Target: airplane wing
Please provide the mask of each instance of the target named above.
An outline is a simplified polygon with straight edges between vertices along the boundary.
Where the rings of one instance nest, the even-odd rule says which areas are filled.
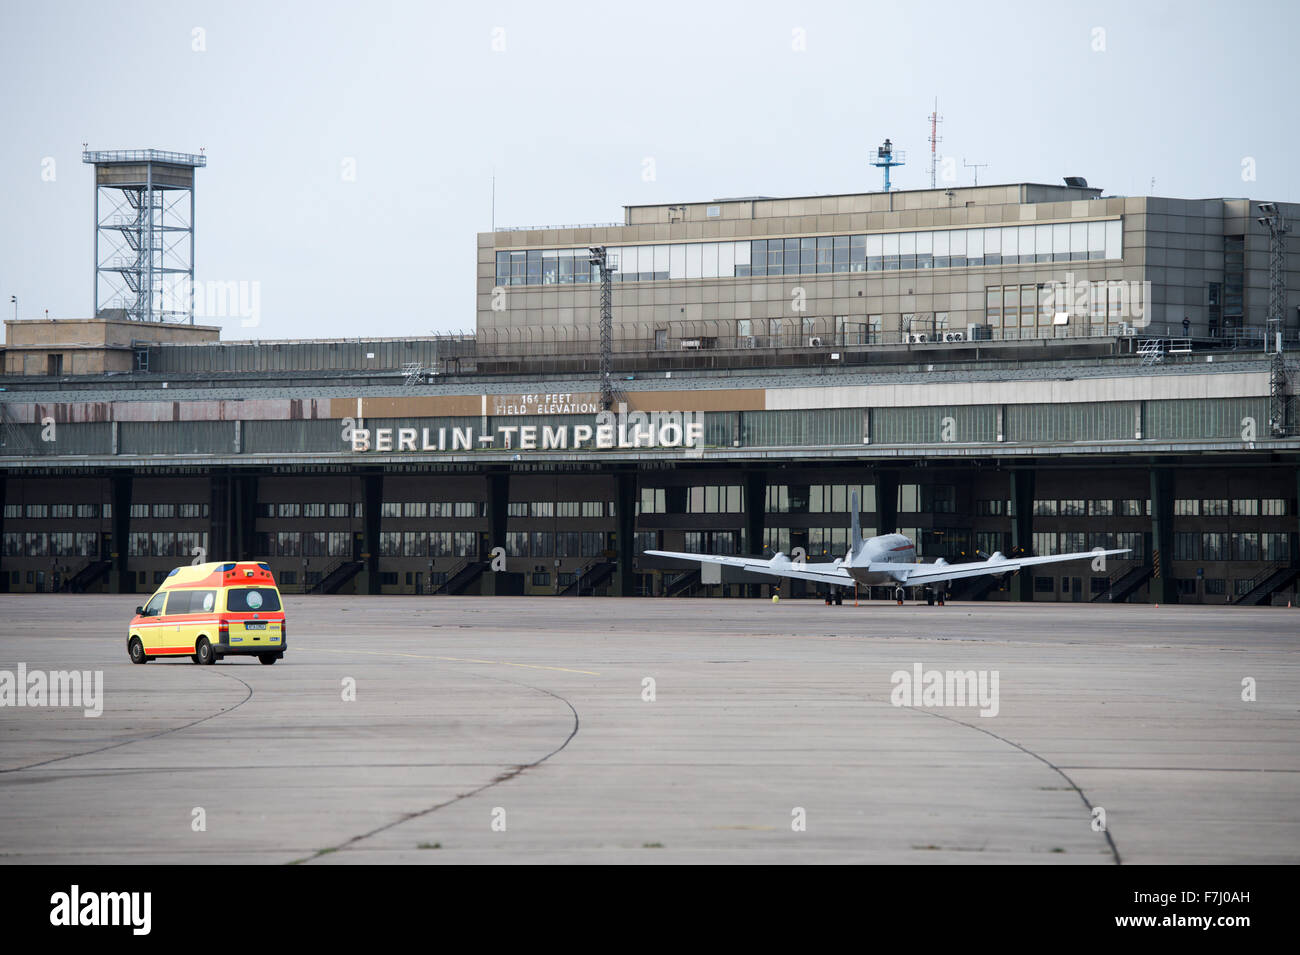
[[[843,586],[854,586],[854,581],[838,560],[830,563],[798,563],[779,553],[769,560],[754,558],[646,550],[645,555],[719,564],[738,568],[751,572],[780,577],[788,577]]]
[[[869,569],[876,570],[906,571],[906,576],[900,582],[909,587],[990,574],[1006,574],[1030,566],[1075,560],[1092,559],[1097,557],[1128,553],[1130,549],[1100,550],[1067,554],[1041,556],[1025,558],[1006,558],[957,564],[938,563],[934,564],[889,565],[874,565]]]

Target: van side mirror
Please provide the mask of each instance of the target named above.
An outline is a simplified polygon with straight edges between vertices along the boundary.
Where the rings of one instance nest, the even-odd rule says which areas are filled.
[[[135,610],[136,615],[143,615],[143,607],[137,606]]]

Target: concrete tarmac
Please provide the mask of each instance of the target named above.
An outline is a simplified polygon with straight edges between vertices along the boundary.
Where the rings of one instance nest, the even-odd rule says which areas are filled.
[[[0,707],[0,859],[9,863],[883,862],[888,863],[1295,863],[1300,854],[1300,609],[1085,604],[825,605],[809,600],[287,597],[289,653],[274,667],[237,657],[206,668],[184,660],[131,665],[124,644],[135,596],[0,595],[0,671],[103,671],[103,715],[93,719],[72,707]],[[949,697],[894,706],[895,672],[921,670],[998,672],[996,716]],[[1243,700],[1243,681],[1254,682],[1255,700]]]

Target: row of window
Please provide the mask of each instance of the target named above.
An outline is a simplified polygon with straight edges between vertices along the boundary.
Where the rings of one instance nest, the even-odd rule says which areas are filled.
[[[813,237],[609,247],[614,282],[885,271],[1117,259],[1122,258],[1122,225],[1117,220]],[[496,254],[496,285],[598,284],[600,275],[586,248],[500,251]]]
[[[1287,499],[1176,499],[1174,503],[1174,516],[1285,516],[1287,512]]]
[[[1150,516],[1149,499],[1069,499],[1065,500],[1034,500],[1033,513],[1038,516],[1126,516],[1131,517]],[[1008,500],[1006,513],[1012,513],[1011,504]]]
[[[83,503],[81,504],[4,504],[4,519],[44,519],[49,518],[72,519],[87,519],[112,518],[112,504]]]
[[[100,535],[92,532],[5,532],[3,536],[3,555],[11,557],[108,557],[100,554]],[[206,532],[132,532],[128,538],[128,555],[136,557],[165,557],[192,558],[206,552],[208,536]]]
[[[96,557],[99,553],[99,534],[94,532],[4,532],[2,549],[5,557],[56,557],[65,556]]]
[[[133,532],[128,535],[128,555],[132,557],[164,557],[189,559],[206,555],[209,535],[205,532]]]
[[[715,513],[739,513],[744,511],[744,493],[742,485],[704,485],[684,488],[684,499],[685,513],[692,514]],[[637,514],[657,514],[668,513],[668,494],[666,488],[641,488]]]
[[[876,508],[876,487],[872,484],[818,484],[805,486],[770,485],[766,488],[765,513],[849,513],[853,494],[857,495],[859,512],[874,512]]]
[[[474,531],[436,531],[432,532],[380,532],[380,556],[403,557],[479,557],[479,534]]]
[[[354,502],[270,503],[260,502],[257,507],[257,516],[264,518],[297,518],[301,517],[316,518],[347,518],[351,516],[360,517],[364,516],[364,502]]]
[[[608,549],[609,534],[600,531],[564,532],[529,531],[525,532],[506,532],[506,554],[511,557],[597,557]]]
[[[209,514],[209,505],[205,503],[184,503],[180,504],[132,504],[130,510],[130,517],[134,519],[155,518],[173,519],[180,518],[207,518]]]
[[[508,504],[508,513],[510,517],[535,518],[570,517],[599,518],[607,515],[614,516],[615,512],[614,502],[592,501],[541,501],[523,502],[515,501]]]
[[[1174,537],[1174,559],[1192,561],[1284,561],[1290,559],[1289,534],[1277,532],[1234,532],[1230,533],[1208,532],[1203,533],[1185,532],[1175,532]]]
[[[307,557],[318,556],[344,557],[352,555],[352,533],[345,531],[332,531],[308,532],[287,531],[283,532],[261,532],[256,535],[256,549],[262,557]]]
[[[1074,288],[1053,284],[994,286],[986,286],[986,320],[990,328],[1052,326],[1056,315],[1063,312],[1081,318],[1086,316],[1093,325],[1115,324],[1137,316],[1144,304],[1135,298],[1137,292],[1126,282],[1094,281],[1087,283],[1087,302],[1076,301]]]
[[[1084,552],[1098,549],[1128,549],[1130,553],[1119,556],[1123,560],[1145,560],[1145,535],[1138,532],[1086,532],[1068,531],[1064,532],[1034,532],[1032,539],[1033,555],[1047,555]]]
[[[766,513],[847,513],[852,494],[858,493],[860,512],[876,511],[875,485],[770,485],[766,488],[765,509]],[[1173,507],[1175,516],[1287,516],[1287,499],[1176,499]],[[1150,516],[1150,502],[1146,499],[1034,500],[1035,516]],[[486,503],[464,500],[460,502],[384,502],[381,516],[388,518],[472,518],[486,515]],[[602,517],[615,515],[614,503],[598,501],[510,502],[510,517]],[[956,513],[955,487],[944,485],[900,484],[897,505],[900,512]],[[111,504],[6,504],[4,514],[7,519],[46,519],[111,518]],[[745,510],[741,485],[711,485],[686,488],[686,513],[735,513]],[[342,518],[363,516],[363,503],[259,503],[258,516],[265,518]],[[133,504],[131,518],[208,518],[209,504]],[[667,512],[665,488],[641,488],[639,514]],[[980,516],[1008,516],[1014,511],[1008,499],[983,499],[975,501],[975,513]]]
[[[689,531],[684,534],[685,549],[690,552],[699,552],[723,555],[733,555],[738,553],[738,549],[740,537],[736,531],[720,530]]]

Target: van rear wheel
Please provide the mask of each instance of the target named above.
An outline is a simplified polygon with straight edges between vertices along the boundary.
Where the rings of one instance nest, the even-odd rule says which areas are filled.
[[[280,654],[259,654],[259,662],[264,665],[271,665],[277,662],[280,657]]]
[[[206,637],[200,637],[196,646],[196,651],[193,657],[194,661],[201,665],[210,665],[215,663],[215,654],[209,642]]]

